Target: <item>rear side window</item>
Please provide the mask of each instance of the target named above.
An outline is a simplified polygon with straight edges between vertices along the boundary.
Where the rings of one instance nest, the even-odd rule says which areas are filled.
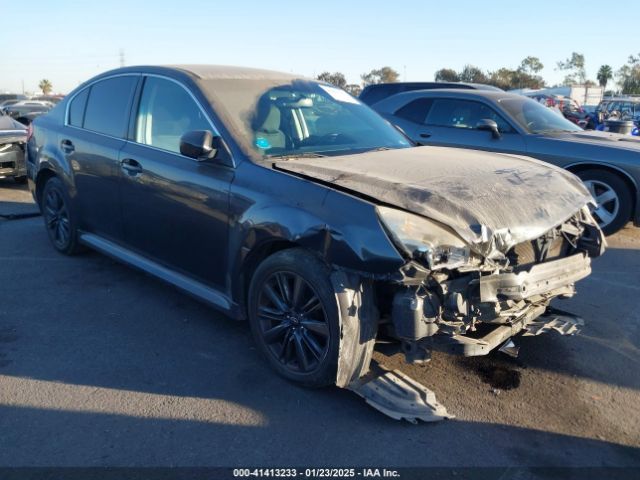
[[[430,110],[433,103],[433,100],[429,98],[420,98],[412,101],[396,111],[394,115],[419,124],[423,124]]]
[[[86,107],[84,119],[84,129],[124,139],[130,112],[130,104],[138,77],[134,76],[121,76],[100,81],[91,87]]]
[[[82,127],[83,125],[85,109],[88,96],[90,88],[86,88],[75,96],[71,102],[69,108],[69,116],[68,123],[73,126]]]

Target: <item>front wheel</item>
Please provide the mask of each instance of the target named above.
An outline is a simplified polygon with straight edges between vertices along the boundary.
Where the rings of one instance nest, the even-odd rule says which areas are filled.
[[[267,258],[258,268],[253,276],[249,291],[248,305],[251,330],[257,345],[273,368],[283,377],[306,386],[317,387],[330,385],[336,382],[339,340],[339,321],[338,306],[330,279],[330,270],[321,260],[303,249],[296,248],[278,252]]]
[[[631,217],[633,197],[629,188],[622,178],[616,174],[605,170],[591,169],[577,173],[589,190],[596,201],[597,205],[592,212],[600,227],[606,235],[612,235],[624,227]]]

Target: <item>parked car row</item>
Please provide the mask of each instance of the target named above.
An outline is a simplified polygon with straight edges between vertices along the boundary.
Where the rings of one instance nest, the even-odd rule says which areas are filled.
[[[7,115],[15,119],[19,122],[25,125],[29,125],[33,119],[37,116],[47,112],[64,97],[55,95],[45,95],[28,98],[26,96],[17,94],[0,94],[0,113]]]
[[[611,120],[632,122],[637,132],[637,128],[640,127],[640,97],[624,97],[620,98],[614,98],[603,100],[590,116],[590,125],[595,129],[605,129],[607,121]]]
[[[364,103],[335,86],[284,73],[230,67],[182,66],[174,67],[128,67],[104,73],[79,86],[47,114],[34,119],[27,147],[28,184],[43,214],[44,225],[55,250],[71,255],[88,246],[161,278],[235,318],[248,320],[258,347],[275,370],[288,379],[310,386],[334,384],[357,391],[376,407],[392,415],[436,420],[447,413],[422,394],[410,414],[394,411],[397,390],[408,386],[406,379],[386,389],[391,372],[365,379],[377,337],[393,339],[411,363],[427,361],[431,350],[442,349],[465,356],[484,355],[520,332],[540,333],[552,327],[566,334],[577,331],[579,319],[548,307],[553,298],[572,296],[575,283],[590,274],[590,260],[604,251],[604,239],[590,211],[591,191],[567,170],[520,155],[530,151],[557,162],[555,148],[571,151],[578,128],[534,102],[499,91],[468,88],[395,93],[372,105],[415,140],[435,146],[418,146]]]

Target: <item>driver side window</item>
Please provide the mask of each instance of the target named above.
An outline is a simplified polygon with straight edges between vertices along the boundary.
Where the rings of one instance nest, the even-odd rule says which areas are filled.
[[[510,124],[500,115],[488,106],[480,102],[458,99],[436,99],[425,121],[426,125],[445,127],[450,127],[475,130],[477,125],[480,120],[487,119],[494,120],[498,126],[500,133],[513,133],[514,131]]]
[[[139,143],[152,146],[175,153],[180,153],[180,138],[187,132],[197,130],[211,130],[211,126],[199,107],[183,87],[171,81],[155,77],[147,77],[145,81],[136,122],[135,141]]]

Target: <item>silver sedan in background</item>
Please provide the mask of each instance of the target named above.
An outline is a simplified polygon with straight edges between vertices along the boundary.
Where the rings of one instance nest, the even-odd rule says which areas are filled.
[[[525,155],[563,167],[579,176],[587,186],[598,204],[594,214],[604,232],[609,235],[619,230],[630,220],[640,227],[640,139],[620,134],[584,130],[535,101],[522,96],[499,91],[446,89],[403,92],[386,98],[370,106],[400,128],[418,144],[457,147]]]

